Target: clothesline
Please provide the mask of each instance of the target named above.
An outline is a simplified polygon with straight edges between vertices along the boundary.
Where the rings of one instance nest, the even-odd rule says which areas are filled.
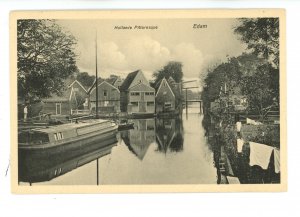
[[[268,168],[270,161],[271,156],[274,151],[274,162],[275,172],[278,173],[280,172],[280,149],[267,145],[253,142],[249,141],[250,149],[250,160],[249,165],[252,166],[257,165],[266,170]],[[242,153],[243,144],[244,146],[245,142],[243,139],[237,139],[237,147],[238,153]]]

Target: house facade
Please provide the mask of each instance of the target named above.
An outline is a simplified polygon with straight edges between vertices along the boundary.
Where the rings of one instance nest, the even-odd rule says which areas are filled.
[[[118,88],[111,84],[106,81],[102,81],[98,86],[98,111],[101,113],[111,113],[120,112],[120,92]],[[90,107],[91,111],[95,113],[96,107],[96,87],[94,87],[89,91]]]
[[[159,113],[164,112],[175,111],[176,107],[176,98],[174,93],[168,82],[165,78],[163,78],[160,83],[157,89],[156,94],[156,112]]]
[[[150,86],[148,81],[144,75],[142,71],[139,70],[134,72],[128,74],[128,75],[124,81],[120,88],[121,94],[121,111],[124,112],[128,112],[129,114],[136,113],[154,113],[155,111],[155,89]]]
[[[48,98],[46,98],[42,99],[43,105],[42,113],[44,113],[58,116],[67,115],[72,115],[74,111],[87,109],[88,103],[87,105],[88,94],[87,96],[87,91],[83,85],[77,80],[73,80],[69,85],[66,85],[66,87],[62,94],[63,95],[57,95],[55,94]]]

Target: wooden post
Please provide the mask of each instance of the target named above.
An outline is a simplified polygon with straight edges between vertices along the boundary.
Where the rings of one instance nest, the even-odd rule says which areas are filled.
[[[202,114],[202,101],[201,100],[199,101],[200,107],[200,114]]]
[[[96,32],[96,56],[95,54],[96,58],[96,79],[95,83],[96,87],[96,118],[97,118],[99,117],[98,112],[98,74],[97,59],[97,30]]]
[[[99,160],[97,157],[96,163],[97,173],[96,171],[97,179],[97,187],[99,184]]]
[[[188,106],[187,93],[187,89],[185,89],[186,91],[186,103],[185,101],[186,107],[186,115],[188,111]]]

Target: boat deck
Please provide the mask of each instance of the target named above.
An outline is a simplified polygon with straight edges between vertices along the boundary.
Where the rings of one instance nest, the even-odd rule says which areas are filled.
[[[54,132],[69,130],[81,128],[89,125],[90,127],[92,123],[93,124],[98,124],[102,123],[109,122],[108,120],[102,120],[96,119],[98,120],[89,120],[81,121],[77,123],[69,123],[61,125],[50,126],[46,128],[40,128],[32,129],[32,131],[36,131],[46,133],[56,133]]]

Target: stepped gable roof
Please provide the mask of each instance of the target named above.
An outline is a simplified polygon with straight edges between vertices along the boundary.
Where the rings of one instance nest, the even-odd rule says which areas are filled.
[[[129,87],[140,70],[138,70],[133,72],[132,72],[128,74],[126,78],[122,84],[120,88],[121,91],[125,91],[128,90]]]

